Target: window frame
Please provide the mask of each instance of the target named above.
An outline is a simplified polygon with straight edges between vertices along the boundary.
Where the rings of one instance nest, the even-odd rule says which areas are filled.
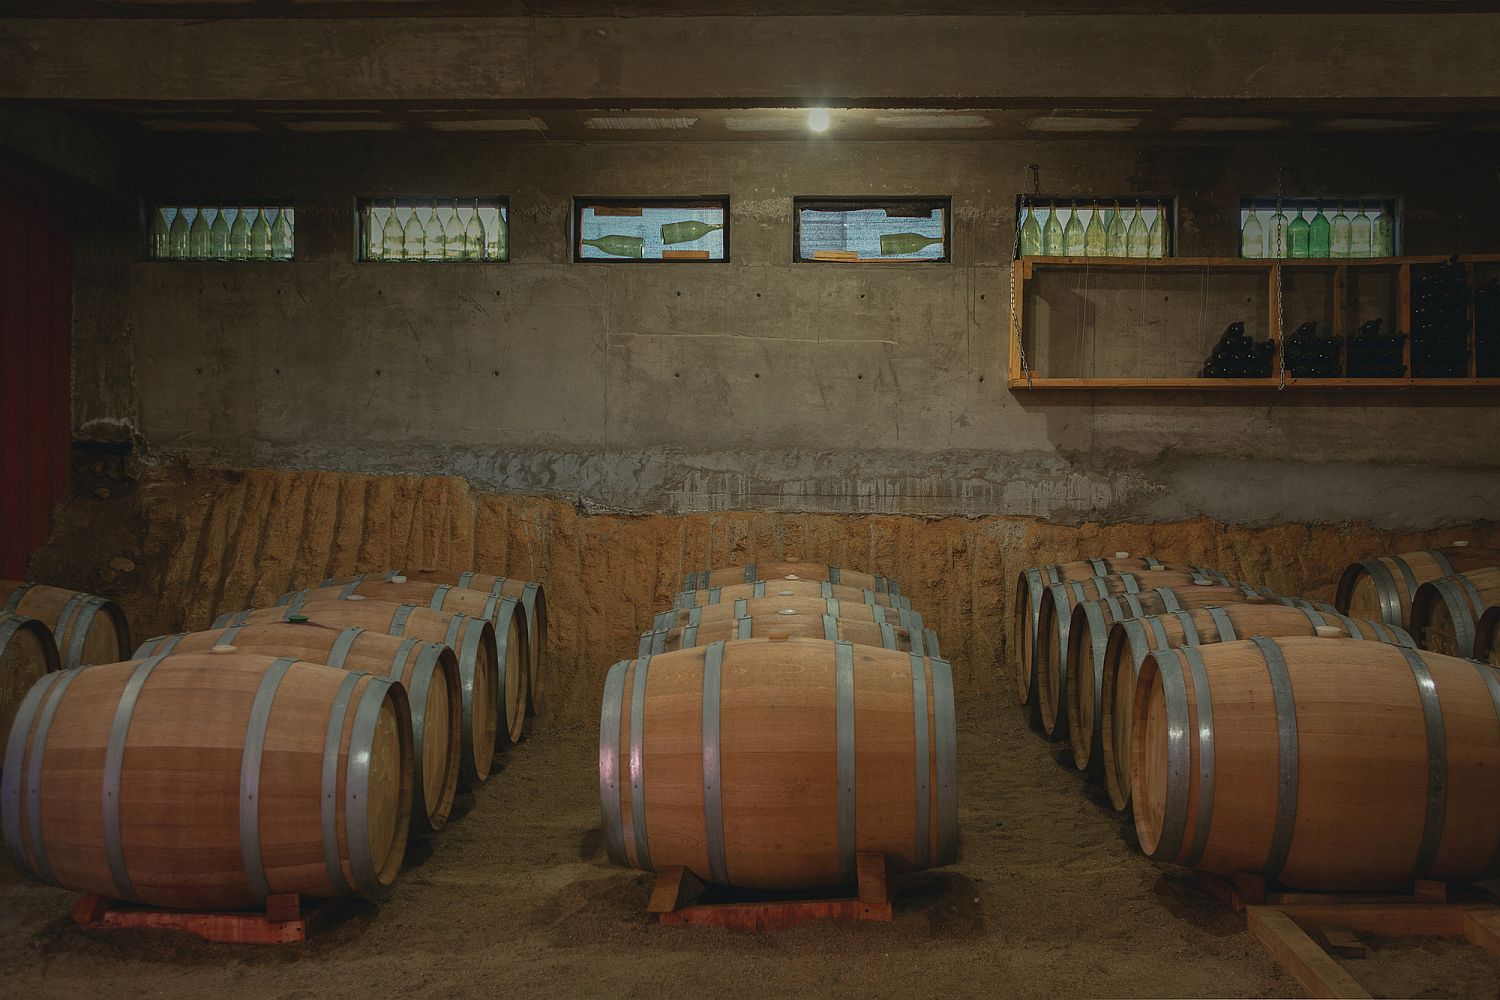
[[[1128,195],[1103,195],[1017,194],[1014,206],[1014,239],[1011,247],[1013,255],[1019,256],[1023,210],[1029,206],[1044,207],[1049,203],[1060,203],[1069,208],[1087,207],[1092,208],[1118,202],[1122,204],[1139,202],[1143,207],[1150,204],[1164,207],[1169,214],[1169,225],[1164,229],[1163,257],[1131,257],[1108,256],[1098,259],[1121,260],[1168,260],[1177,256],[1178,198],[1176,194],[1133,193]],[[1065,259],[1065,255],[1044,255],[1044,259]]]
[[[354,235],[353,262],[357,264],[450,265],[486,265],[507,264],[511,262],[511,244],[512,222],[510,210],[511,196],[501,194],[456,196],[451,194],[444,196],[387,194],[383,195],[356,195],[354,199]],[[502,211],[506,232],[505,256],[492,259],[466,260],[440,260],[370,259],[365,256],[366,245],[364,229],[366,208],[393,201],[405,203],[420,202],[436,202],[439,206],[453,201],[456,197],[460,205],[476,200],[494,202]]]
[[[665,196],[573,196],[569,225],[570,262],[575,264],[638,265],[685,265],[726,264],[732,261],[732,238],[731,197],[727,194],[717,195]],[[724,251],[722,258],[680,258],[586,257],[582,255],[582,212],[591,207],[686,208],[720,208],[724,219],[722,231]]]
[[[952,237],[953,211],[953,197],[949,195],[905,195],[884,197],[872,195],[837,195],[819,196],[792,196],[792,264],[857,265],[879,264],[887,266],[899,264],[914,265],[948,265],[954,263]],[[899,258],[887,261],[865,260],[830,260],[802,256],[801,212],[805,209],[817,210],[819,205],[851,205],[872,208],[899,203],[939,205],[943,211],[943,256],[934,258]]]
[[[260,208],[290,209],[295,214],[298,208],[295,197],[255,197],[192,196],[172,197],[163,195],[143,194],[138,199],[139,260],[143,263],[240,265],[247,264],[291,264],[302,260],[293,219],[293,251],[291,257],[286,259],[274,258],[156,257],[151,254],[151,221],[155,210],[160,206],[179,207],[216,208],[246,206]]]

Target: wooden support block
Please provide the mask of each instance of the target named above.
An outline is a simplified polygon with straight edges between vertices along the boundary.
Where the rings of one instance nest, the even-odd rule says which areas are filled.
[[[1226,876],[1197,870],[1194,875],[1201,887],[1221,902],[1227,909],[1237,913],[1244,911],[1247,905],[1258,905],[1266,901],[1265,880],[1262,875],[1247,873],[1236,873]]]
[[[847,921],[878,918],[864,916],[864,905],[858,899],[834,899],[769,903],[718,904],[690,906],[671,912],[659,913],[658,920],[663,925],[712,926],[744,931],[763,932],[786,930],[809,920],[830,918]]]
[[[1484,948],[1493,954],[1500,955],[1500,909],[1488,908],[1470,910],[1465,913],[1464,924],[1465,936],[1472,942]]]
[[[287,922],[299,920],[302,914],[301,897],[296,893],[271,894],[266,901],[266,916],[272,922]]]
[[[861,853],[857,857],[858,901],[862,908],[861,918],[868,919],[893,920],[893,911],[888,889],[889,865],[885,854]]]
[[[1366,956],[1367,952],[1365,945],[1349,930],[1337,927],[1323,927],[1321,932],[1329,952],[1343,958],[1362,958]]]
[[[97,923],[102,920],[109,909],[109,902],[97,894],[86,894],[76,901],[70,912],[71,919],[80,926],[86,927]]]
[[[1388,903],[1322,903],[1275,906],[1277,910],[1301,925],[1319,927],[1327,925],[1346,928],[1352,931],[1395,937],[1404,936],[1465,936],[1465,917],[1471,911],[1494,911],[1494,904],[1441,904],[1408,902]]]
[[[1447,884],[1439,881],[1425,880],[1416,880],[1413,884],[1413,897],[1416,901],[1435,903],[1442,903],[1448,900]]]
[[[691,872],[680,866],[667,866],[659,870],[647,908],[648,913],[669,913],[677,910],[697,899],[705,890],[704,884]]]
[[[1265,901],[1266,893],[1266,881],[1263,875],[1256,873],[1237,872],[1229,877],[1240,897],[1246,905],[1259,905]]]
[[[1250,906],[1247,911],[1249,928],[1275,961],[1303,987],[1311,997],[1330,998],[1370,998],[1369,994],[1295,923],[1284,913],[1274,907]]]
[[[77,901],[71,911],[72,919],[86,930],[135,929],[171,930],[190,933],[209,941],[242,944],[285,944],[305,941],[316,914],[303,915],[300,900],[295,894],[269,897],[267,912],[200,912],[165,910],[123,904],[94,895],[86,895]]]

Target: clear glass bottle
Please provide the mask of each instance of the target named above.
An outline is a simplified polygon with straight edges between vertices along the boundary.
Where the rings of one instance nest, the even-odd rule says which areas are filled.
[[[1043,254],[1047,256],[1062,256],[1065,251],[1064,235],[1062,226],[1058,218],[1055,203],[1049,203],[1048,212],[1048,220],[1044,228]]]
[[[1106,230],[1106,255],[1112,257],[1128,257],[1127,231],[1122,212],[1118,201],[1116,201]]]
[[[1309,250],[1308,254],[1310,258],[1326,258],[1331,256],[1331,224],[1320,202],[1317,202],[1313,218],[1309,225]]]
[[[237,260],[245,260],[250,258],[250,222],[245,206],[241,204],[237,207],[234,220],[230,227],[229,258]]]
[[[1241,254],[1242,258],[1249,258],[1258,259],[1266,256],[1266,247],[1264,230],[1260,222],[1257,207],[1252,203],[1242,227]]]
[[[263,206],[258,206],[249,230],[250,258],[257,260],[268,260],[272,258],[271,232],[269,224],[266,219]]]
[[[187,259],[189,252],[189,227],[184,208],[179,205],[176,209],[176,213],[169,228],[168,249],[168,257],[172,259]]]
[[[428,217],[423,230],[425,246],[425,254],[424,259],[432,261],[442,260],[444,256],[444,229],[439,216],[437,203],[434,199],[430,204]]]
[[[472,206],[472,212],[463,232],[463,259],[470,261],[478,261],[483,258],[486,238],[484,225],[480,215],[479,201],[475,199]]]
[[[1373,234],[1372,256],[1390,257],[1395,255],[1394,236],[1394,222],[1393,213],[1387,210],[1385,206],[1381,206],[1378,210],[1373,225]]]
[[[414,204],[409,210],[409,215],[403,231],[403,246],[402,257],[408,261],[420,261],[426,259],[427,251],[425,243],[424,228],[419,219],[417,209]]]
[[[229,258],[229,249],[230,231],[224,207],[221,205],[216,208],[214,220],[210,227],[209,236],[209,256],[216,260],[225,260]]]
[[[1345,258],[1349,256],[1350,248],[1350,221],[1344,212],[1344,207],[1340,203],[1337,214],[1332,218],[1330,225],[1330,256],[1336,258]]]
[[[1023,210],[1026,216],[1020,232],[1020,256],[1037,256],[1042,254],[1042,231],[1034,210],[1029,206],[1025,206]]]
[[[1085,231],[1085,255],[1089,257],[1104,257],[1107,251],[1107,229],[1101,221],[1101,211],[1096,202],[1090,209],[1090,219]]]
[[[209,245],[210,239],[209,226],[204,208],[199,205],[195,210],[195,217],[189,228],[188,258],[198,260],[205,260],[210,258]]]
[[[1373,229],[1370,217],[1366,214],[1364,205],[1360,203],[1357,215],[1350,221],[1350,234],[1349,257],[1366,258],[1372,256],[1372,241]]]
[[[1275,212],[1270,220],[1266,233],[1266,248],[1268,257],[1285,258],[1289,256],[1288,220],[1282,209],[1281,205],[1278,201]]]
[[[1070,211],[1070,218],[1064,229],[1064,248],[1066,256],[1075,257],[1082,257],[1086,255],[1086,244],[1084,227],[1078,216],[1077,208],[1073,207]]]
[[[397,218],[397,202],[393,199],[391,203],[389,213],[383,226],[380,238],[382,243],[382,260],[398,261],[404,259],[404,231]]]
[[[294,230],[289,215],[290,209],[284,206],[277,209],[275,220],[271,227],[271,236],[272,258],[277,260],[288,261],[292,260],[294,255]]]
[[[508,223],[504,210],[497,207],[496,212],[496,222],[492,232],[486,234],[492,238],[485,245],[485,251],[484,260],[509,260],[509,254],[508,242],[509,236]]]
[[[1309,257],[1309,234],[1310,228],[1303,209],[1299,206],[1288,228],[1289,254],[1291,258],[1303,259]]]
[[[1162,260],[1165,256],[1165,236],[1166,232],[1165,219],[1165,206],[1159,203],[1155,206],[1156,211],[1148,230],[1148,257]]]
[[[445,260],[457,261],[463,259],[463,227],[459,219],[459,210],[457,198],[452,200],[449,216],[444,224],[443,235],[443,256]]]
[[[363,260],[369,262],[378,262],[384,260],[384,245],[382,235],[382,224],[379,217],[379,208],[372,203],[366,208],[362,227],[363,251]]]
[[[151,259],[168,259],[170,255],[170,227],[166,217],[165,207],[157,206],[153,212],[148,234],[148,254]]]
[[[1135,205],[1132,219],[1128,226],[1126,239],[1128,256],[1134,258],[1147,258],[1150,254],[1149,228],[1144,220],[1141,204],[1138,200]]]

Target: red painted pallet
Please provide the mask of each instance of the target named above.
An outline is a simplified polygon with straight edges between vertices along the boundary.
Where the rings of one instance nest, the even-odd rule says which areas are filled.
[[[202,912],[165,910],[119,902],[94,894],[82,896],[72,908],[71,917],[79,926],[89,930],[130,929],[163,929],[187,932],[212,942],[250,944],[285,944],[305,941],[319,912],[319,907],[303,908],[301,897],[293,893],[273,895],[267,898],[265,912]]]
[[[817,919],[892,922],[893,912],[888,887],[888,869],[886,857],[876,854],[860,854],[857,860],[858,896],[846,898],[693,904],[706,888],[691,872],[677,866],[669,866],[659,872],[646,910],[657,915],[660,924],[678,926],[709,926],[760,932],[785,930],[807,921]]]

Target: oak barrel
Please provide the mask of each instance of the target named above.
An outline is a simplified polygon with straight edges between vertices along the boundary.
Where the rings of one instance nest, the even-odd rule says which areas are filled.
[[[881,853],[902,868],[923,869],[952,862],[957,854],[957,766],[951,669],[943,660],[819,639],[729,641],[618,663],[608,672],[601,711],[599,769],[605,840],[613,862],[648,871],[680,864],[706,882],[758,888],[806,888],[851,883],[858,853]]]
[[[1477,624],[1487,609],[1500,604],[1500,566],[1491,566],[1429,581],[1418,588],[1412,600],[1410,632],[1420,647],[1452,656],[1481,658],[1476,654]]]
[[[454,651],[459,669],[462,700],[463,730],[460,780],[467,786],[484,781],[491,771],[496,744],[499,713],[497,655],[493,625],[488,620],[403,604],[362,599],[354,600],[309,602],[293,612],[286,607],[255,609],[222,615],[213,623],[214,630],[241,625],[306,620],[338,628],[359,627],[405,638],[441,643]]]
[[[1142,850],[1152,858],[1223,874],[1258,873],[1289,888],[1321,891],[1408,889],[1414,879],[1467,883],[1496,876],[1500,826],[1500,797],[1494,794],[1495,775],[1500,772],[1500,675],[1487,665],[1399,646],[1352,639],[1262,638],[1151,654],[1142,665],[1131,714],[1131,765],[1135,826]]]
[[[1379,619],[1391,624],[1410,629],[1411,601],[1421,583],[1483,567],[1500,565],[1500,549],[1457,543],[1448,546],[1384,556],[1351,564],[1344,571],[1339,582],[1334,603],[1339,612],[1359,618]]]
[[[844,640],[859,644],[935,657],[941,656],[936,634],[931,631],[836,617],[828,614],[806,614],[794,608],[783,607],[743,618],[730,618],[649,631],[642,634],[637,651],[637,657],[707,644],[716,641],[770,637],[778,634],[785,638],[818,638],[831,641]]]
[[[13,721],[24,698],[35,682],[46,674],[60,669],[60,658],[52,635],[43,622],[18,614],[0,612],[0,748],[4,747]]]
[[[445,824],[455,799],[463,747],[463,708],[460,675],[455,654],[445,645],[409,637],[402,638],[356,626],[342,627],[307,621],[232,626],[224,629],[160,636],[143,643],[134,653],[133,659],[226,650],[283,657],[399,680],[407,691],[411,714],[413,755],[412,827],[417,833],[438,830]]]
[[[826,581],[777,579],[770,581],[763,580],[701,589],[691,589],[680,592],[674,597],[674,608],[681,609],[732,603],[738,600],[772,597],[818,597],[838,600],[843,603],[865,603],[896,609],[912,609],[910,599],[903,596],[850,586],[839,586]]]
[[[50,630],[57,645],[62,668],[70,668],[88,664],[117,662],[127,658],[132,648],[127,621],[122,610],[115,602],[89,594],[34,583],[0,580],[0,613],[15,613],[40,621]]]
[[[1500,668],[1500,607],[1491,607],[1481,617],[1476,626],[1476,637],[1473,658]]]
[[[483,591],[491,595],[517,598],[524,608],[527,630],[528,663],[526,692],[528,708],[535,714],[544,687],[548,679],[546,675],[549,665],[547,658],[548,617],[545,590],[541,583],[522,579],[467,571],[425,569],[391,570],[323,580],[318,587],[340,586],[357,581],[385,580],[392,582],[418,582],[450,585],[458,588]]]
[[[836,597],[788,596],[741,598],[729,602],[662,611],[653,620],[652,631],[786,612],[789,608],[802,615],[818,616],[825,615],[857,621],[892,625],[903,628],[924,628],[923,617],[915,611],[905,608],[892,608],[862,601],[841,601]]]
[[[897,581],[881,575],[844,569],[838,566],[800,561],[783,561],[687,572],[682,586],[685,591],[700,590],[759,581],[770,583],[781,581],[817,581],[898,596],[902,589]]]
[[[27,694],[7,745],[0,808],[6,847],[16,868],[33,880],[158,907],[237,908],[259,905],[271,894],[294,893],[322,897],[374,891],[395,881],[405,851],[412,787],[410,723],[406,691],[395,681],[294,660],[243,653],[197,653],[78,668],[47,675]]]
[[[340,586],[321,587],[282,594],[276,604],[294,610],[307,602],[359,598],[400,603],[415,603],[433,610],[460,613],[490,621],[494,626],[497,644],[498,696],[500,703],[500,735],[511,744],[520,742],[525,724],[527,679],[529,652],[526,619],[518,599],[442,584],[404,580],[367,580],[357,579]]]
[[[1116,809],[1124,810],[1130,799],[1128,718],[1134,695],[1135,679],[1146,656],[1156,650],[1223,643],[1259,636],[1299,636],[1330,635],[1416,648],[1414,640],[1405,630],[1377,621],[1358,619],[1308,607],[1291,607],[1263,602],[1201,607],[1161,614],[1115,618],[1111,609],[1082,604],[1075,611],[1070,647],[1098,672],[1091,674],[1096,684],[1085,699],[1083,685],[1069,702],[1093,738],[1090,759],[1099,759],[1110,799]]]

